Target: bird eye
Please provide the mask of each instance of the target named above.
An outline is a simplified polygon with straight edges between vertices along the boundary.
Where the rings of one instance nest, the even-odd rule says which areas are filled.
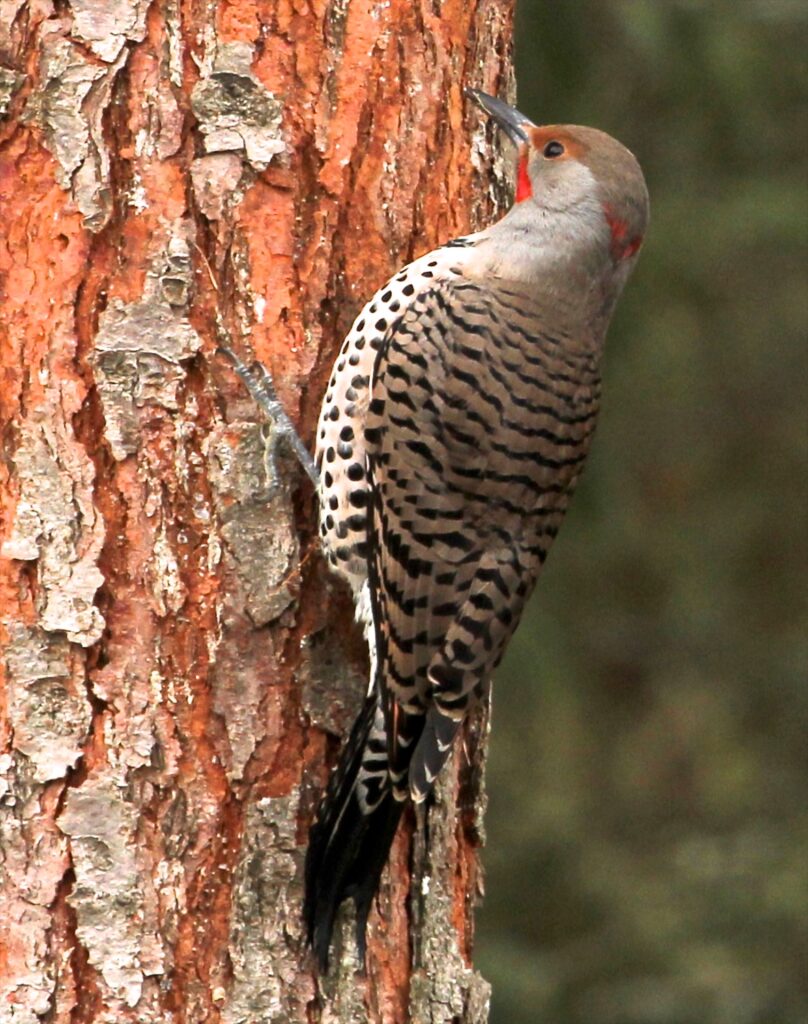
[[[565,148],[563,144],[556,140],[551,140],[544,146],[543,153],[544,157],[549,158],[555,158],[560,156],[565,153]]]

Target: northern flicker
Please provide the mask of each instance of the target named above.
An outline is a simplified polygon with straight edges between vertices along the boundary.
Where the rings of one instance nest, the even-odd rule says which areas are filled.
[[[468,92],[518,147],[515,204],[504,217],[486,229],[449,242],[406,266],[378,290],[359,314],[336,360],[317,429],[321,540],[330,565],[350,583],[372,655],[370,688],[311,828],[306,865],[305,917],[309,938],[322,970],[326,968],[336,911],[345,897],[356,903],[358,946],[363,956],[367,917],[404,805],[426,799],[470,707],[484,695],[536,581],[584,464],[596,422],[600,391],[599,361],[609,320],[635,262],[648,222],[648,194],[635,156],[610,136],[591,128],[567,125],[540,126],[493,96]]]

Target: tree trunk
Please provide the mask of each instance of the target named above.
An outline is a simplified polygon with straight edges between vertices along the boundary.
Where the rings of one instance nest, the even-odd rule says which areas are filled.
[[[290,458],[270,474],[259,411],[216,351],[218,314],[242,355],[255,355],[271,369],[286,408],[309,440],[333,356],[361,303],[396,267],[441,241],[490,221],[507,187],[491,166],[491,141],[461,98],[464,84],[500,92],[510,84],[511,0],[331,0],[235,0],[217,5],[140,0],[0,1],[0,342],[2,451],[0,613],[4,674],[0,754],[0,1021],[63,1022],[485,1021],[488,987],[471,966],[472,909],[480,888],[482,717],[445,775],[423,832],[409,819],[400,831],[370,925],[367,975],[358,973],[347,913],[329,977],[317,981],[301,935],[301,876],[308,824],[343,735],[366,687],[366,659],[347,596],[319,559],[311,486]]]

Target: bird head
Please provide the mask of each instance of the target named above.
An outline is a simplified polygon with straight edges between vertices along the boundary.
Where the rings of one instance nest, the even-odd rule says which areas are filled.
[[[541,217],[536,221],[546,224],[557,214],[583,232],[589,229],[596,240],[602,239],[610,259],[617,264],[631,264],[640,248],[647,227],[649,212],[648,193],[640,166],[631,152],[608,134],[593,128],[573,125],[537,125],[519,111],[500,100],[478,90],[466,90],[470,98],[488,114],[518,148],[517,166],[516,205],[527,204]]]

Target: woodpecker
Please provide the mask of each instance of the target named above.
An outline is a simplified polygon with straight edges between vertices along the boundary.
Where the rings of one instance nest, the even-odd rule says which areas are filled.
[[[331,567],[349,582],[371,650],[370,689],[319,807],[307,850],[304,915],[310,944],[325,971],[336,913],[344,898],[355,900],[359,954],[364,958],[366,920],[404,806],[425,801],[471,706],[483,697],[535,583],[581,473],[595,427],[600,395],[599,363],[607,326],[640,249],[649,216],[648,192],[637,160],[625,147],[600,130],[572,125],[541,126],[487,93],[467,92],[517,146],[515,203],[504,217],[484,230],[456,239],[410,263],[379,289],[356,318],[336,361],[318,422],[315,459],[319,480],[321,541]]]

